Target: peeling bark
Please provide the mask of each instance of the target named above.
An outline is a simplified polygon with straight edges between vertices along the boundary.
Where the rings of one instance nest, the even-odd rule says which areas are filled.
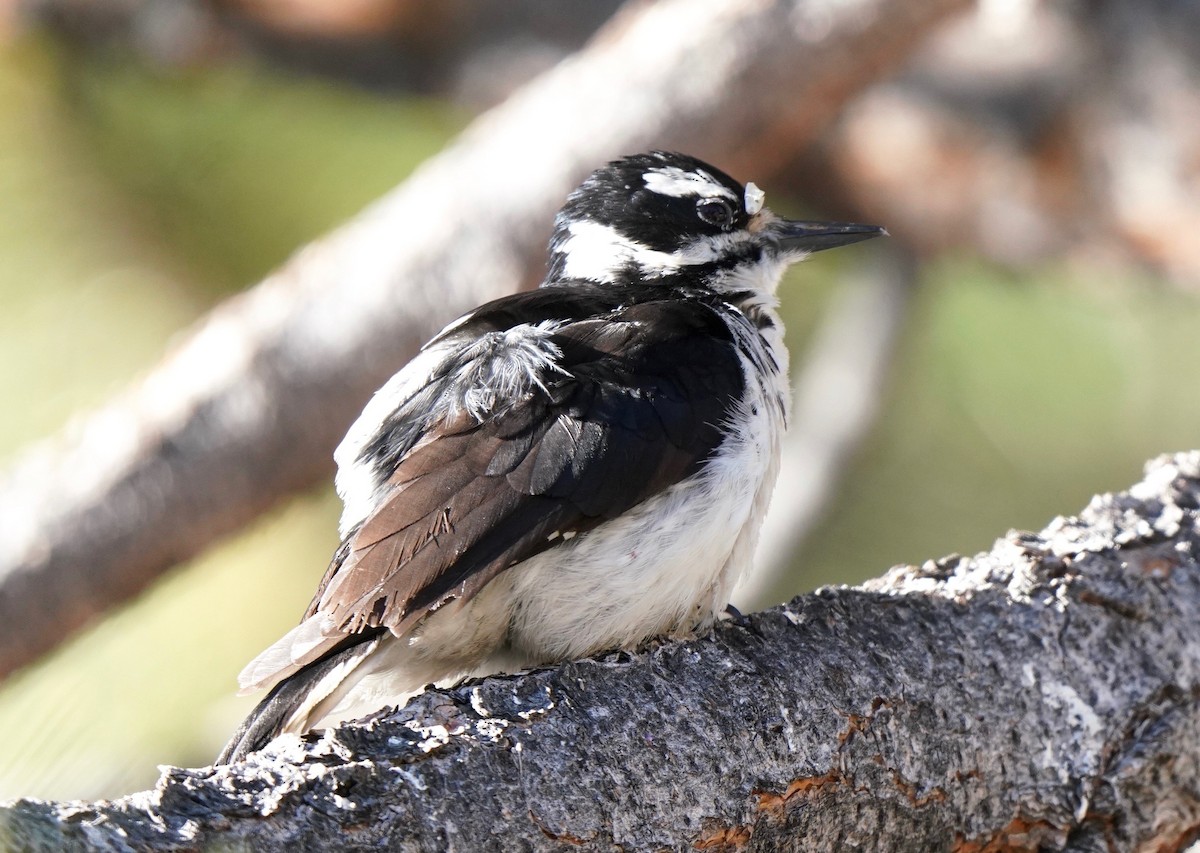
[[[1195,839],[1200,822],[1200,451],[1156,460],[1129,492],[1095,498],[1078,517],[1057,519],[1039,534],[1011,532],[988,553],[903,566],[859,587],[826,588],[691,641],[661,643],[510,677],[494,677],[420,695],[404,709],[319,735],[284,739],[236,766],[167,770],[154,790],[95,804],[18,801],[0,809],[0,843],[19,850],[561,850],[569,847],[633,850],[1177,850]]]

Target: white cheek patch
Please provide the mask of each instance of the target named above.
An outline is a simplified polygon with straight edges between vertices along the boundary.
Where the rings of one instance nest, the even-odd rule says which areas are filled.
[[[678,167],[670,166],[652,169],[644,173],[642,177],[648,189],[661,195],[678,198],[693,196],[706,198],[718,196],[737,201],[733,193],[724,185],[703,170],[686,171]]]
[[[571,224],[569,228],[570,236],[557,251],[565,258],[564,273],[567,278],[575,278],[593,281],[611,281],[618,270],[630,261],[634,247],[613,228],[589,221],[579,221]]]
[[[588,221],[571,223],[569,228],[570,236],[557,251],[565,260],[563,271],[566,277],[604,282],[613,281],[618,273],[630,264],[636,266],[646,278],[656,278],[673,273],[684,267],[712,262],[724,256],[739,243],[753,241],[754,237],[748,232],[738,232],[702,238],[673,252],[662,252],[626,237],[610,226]]]
[[[745,187],[745,196],[744,205],[746,213],[752,216],[758,213],[762,209],[765,198],[765,193],[752,182],[748,182]]]

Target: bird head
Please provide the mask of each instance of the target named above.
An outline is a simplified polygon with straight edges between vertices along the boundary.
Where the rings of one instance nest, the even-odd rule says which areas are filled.
[[[751,182],[744,186],[723,172],[695,158],[681,154],[657,151],[618,159],[592,173],[570,196],[557,216],[550,246],[550,270],[546,284],[580,281],[621,284],[637,283],[742,288],[749,286],[773,291],[784,268],[816,251],[846,245],[887,233],[882,227],[849,223],[783,220],[763,205],[764,193]]]

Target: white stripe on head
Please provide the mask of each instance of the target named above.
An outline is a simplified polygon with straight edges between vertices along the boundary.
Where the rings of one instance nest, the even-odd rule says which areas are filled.
[[[577,221],[568,227],[570,235],[556,250],[565,260],[563,272],[566,278],[603,282],[610,282],[616,279],[618,273],[633,264],[647,277],[653,278],[672,273],[683,267],[715,261],[722,257],[733,244],[754,240],[748,232],[736,232],[700,238],[693,243],[672,252],[659,251],[626,236],[612,226],[590,221]]]
[[[642,177],[648,189],[661,195],[679,198],[691,196],[700,197],[723,197],[735,201],[739,201],[730,189],[702,169],[686,170],[673,166],[665,166],[648,170]]]

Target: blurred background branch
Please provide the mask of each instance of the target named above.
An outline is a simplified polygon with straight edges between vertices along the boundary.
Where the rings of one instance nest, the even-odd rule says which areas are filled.
[[[782,291],[799,384],[797,426],[764,543],[765,572],[739,602],[756,607],[818,582],[855,580],[931,553],[982,548],[997,528],[1035,524],[1092,493],[1123,484],[1147,455],[1195,443],[1200,405],[1177,391],[1200,380],[1192,293],[1200,279],[1200,123],[1195,3],[907,2],[613,3],[362,0],[0,0],[0,181],[9,203],[0,215],[0,341],[3,457],[11,468],[0,485],[0,670],[13,671],[89,624],[77,640],[0,686],[0,721],[21,745],[0,760],[0,793],[97,797],[148,784],[156,762],[202,763],[245,709],[228,696],[239,665],[296,618],[334,545],[330,450],[365,399],[436,327],[482,299],[537,282],[551,214],[576,179],[610,156],[650,146],[684,148],[768,189],[773,207],[887,224],[894,245],[864,270],[823,258],[800,269]],[[205,556],[142,594],[130,608],[99,618],[170,566]],[[394,191],[386,192],[484,108],[496,106]],[[274,507],[275,513],[227,545],[210,547]],[[229,297],[313,241],[260,285]],[[46,433],[57,437],[20,453],[18,447]]]

